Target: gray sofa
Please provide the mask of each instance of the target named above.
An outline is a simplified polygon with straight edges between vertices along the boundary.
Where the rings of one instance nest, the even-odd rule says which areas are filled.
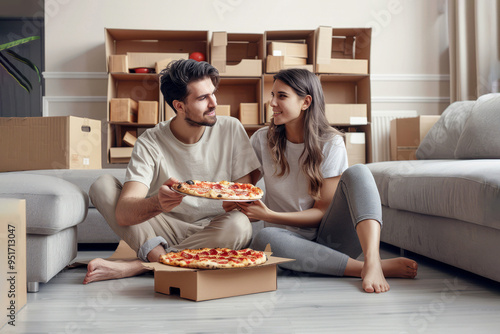
[[[380,194],[383,207],[384,226],[382,230],[381,240],[385,242],[488,278],[500,282],[500,259],[496,254],[500,253],[500,94],[489,94],[481,97],[476,101],[457,102],[450,105],[423,140],[417,151],[418,160],[408,161],[392,161],[367,164],[375,178]]]
[[[39,283],[45,283],[67,266],[76,257],[78,244],[118,243],[119,239],[93,205],[88,196],[88,191],[91,185],[100,175],[108,173],[113,175],[123,182],[125,175],[125,169],[104,169],[100,170],[43,170],[0,173],[0,198],[17,198],[26,199],[27,261],[27,279],[29,292],[37,292],[39,288]]]

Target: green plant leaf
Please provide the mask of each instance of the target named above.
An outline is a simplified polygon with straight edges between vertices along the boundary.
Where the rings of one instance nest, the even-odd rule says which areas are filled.
[[[11,62],[1,53],[0,54],[0,63],[1,65],[18,83],[20,85],[29,92],[31,91],[32,87],[31,83],[29,81]]]
[[[31,41],[34,40],[40,39],[40,36],[33,36],[29,37],[14,41],[10,42],[0,45],[0,51],[3,50],[11,48],[21,44],[23,44]]]
[[[11,50],[7,50],[6,53],[15,59],[25,64],[30,67],[33,71],[35,71],[38,77],[38,81],[41,82],[41,79],[40,72],[37,66],[29,60],[28,59],[23,57]]]

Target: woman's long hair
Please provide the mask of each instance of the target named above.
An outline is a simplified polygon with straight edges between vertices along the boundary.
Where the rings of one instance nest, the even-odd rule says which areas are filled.
[[[308,109],[301,112],[304,113],[304,149],[300,157],[299,162],[302,170],[309,182],[309,193],[314,200],[320,199],[320,190],[324,179],[320,168],[324,157],[322,152],[324,143],[336,135],[344,136],[341,132],[330,126],[325,115],[325,104],[323,92],[319,78],[308,70],[302,69],[286,69],[279,72],[274,76],[274,80],[279,80],[292,88],[303,99],[309,94],[313,99]],[[275,125],[273,119],[268,132],[268,144],[275,167],[275,174],[279,177],[289,174],[289,164],[285,156],[285,152],[287,140],[285,129],[285,125]]]

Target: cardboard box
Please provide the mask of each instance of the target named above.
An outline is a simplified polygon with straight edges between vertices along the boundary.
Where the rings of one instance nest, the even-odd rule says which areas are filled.
[[[328,121],[332,124],[367,125],[367,108],[366,104],[325,104],[325,114]]]
[[[71,116],[65,117],[31,117],[23,118],[19,117],[5,118],[0,118],[0,171],[36,170],[41,169],[101,169],[101,121]]]
[[[128,62],[129,69],[140,68],[156,68],[157,62],[162,62],[175,60],[182,59],[189,59],[189,53],[168,53],[146,52],[127,52]]]
[[[137,123],[140,124],[153,124],[153,125],[158,123],[158,101],[139,101],[138,104],[138,118]]]
[[[130,98],[114,98],[110,100],[110,114],[109,118],[111,122],[124,123],[136,123],[137,121],[138,106],[138,102]]]
[[[316,34],[316,30],[285,30],[283,31],[266,31],[264,34],[266,49],[266,63],[269,62],[266,68],[266,73],[275,73],[282,69],[294,67],[295,68],[304,68],[314,73]],[[291,59],[288,57],[301,58],[306,60],[306,64],[290,64]],[[273,57],[281,57],[279,56],[288,58],[286,61],[284,58],[282,65],[280,59],[273,59]]]
[[[240,103],[256,103],[260,111],[261,95],[262,90],[260,78],[234,78],[222,77],[219,85],[216,94],[218,104],[223,105],[229,105],[231,114],[232,117],[239,118],[240,114]]]
[[[361,74],[368,74],[368,60],[360,59],[361,60],[351,59],[330,59],[330,62],[327,64],[316,64],[316,73],[338,73]]]
[[[211,64],[218,69],[221,76],[232,77],[257,77],[262,75],[262,71],[264,55],[264,47],[263,34],[247,34],[220,32],[213,32],[211,44]]]
[[[133,149],[133,147],[111,147],[109,151],[110,157],[110,162],[113,163],[128,163],[130,159]]]
[[[320,26],[316,31],[317,36],[315,68],[316,73],[358,74],[366,75],[370,73],[369,65],[371,42],[371,28],[343,28],[339,29],[325,26]]]
[[[13,329],[17,324],[17,317],[20,310],[26,305],[27,299],[27,280],[26,257],[26,200],[22,199],[18,199],[0,198],[0,246],[0,279],[2,283],[0,285],[0,305],[2,312],[2,316],[0,319],[0,328],[5,325]]]
[[[176,114],[174,110],[165,102],[165,120],[168,120],[176,116]]]
[[[173,59],[168,58],[156,62],[155,65],[155,72],[158,74],[160,74],[162,70],[164,70],[172,60]]]
[[[239,118],[242,124],[260,124],[259,106],[258,103],[240,103],[239,114]]]
[[[357,164],[366,164],[366,146],[365,133],[361,132],[346,132],[345,135],[345,141],[348,158],[348,165],[351,166]]]
[[[391,150],[390,152],[391,160],[416,160],[416,151],[422,140],[435,123],[439,120],[440,116],[428,115],[421,116],[408,118],[399,118],[391,121],[390,130],[390,146]]]
[[[231,116],[231,106],[229,105],[217,105],[216,110],[216,115],[221,116]]]
[[[129,73],[128,57],[125,55],[110,55],[109,58],[108,66],[109,72]]]
[[[270,104],[270,101],[269,101],[264,104],[265,114],[265,123],[271,123],[273,116],[273,112],[272,108]]]
[[[136,141],[137,141],[137,131],[127,131],[124,136],[123,138],[123,142],[124,142],[128,145],[133,147],[134,146]]]
[[[201,52],[208,56],[209,50],[209,31],[203,31],[152,30],[132,29],[115,29],[105,28],[104,32],[105,36],[105,53],[107,58],[111,55],[125,55],[132,52],[141,53],[158,53],[189,54],[196,51]],[[155,67],[155,63],[149,63],[147,67]],[[128,66],[136,66],[133,63]],[[143,67],[141,63],[138,67]]]
[[[175,291],[179,291],[180,297],[196,301],[201,301],[257,293],[273,291],[277,290],[277,264],[286,262],[295,261],[290,259],[275,257],[269,255],[266,263],[258,266],[241,268],[209,270],[184,268],[165,265],[161,263],[143,263],[148,268],[154,270],[154,288],[156,292],[166,294],[171,294]]]
[[[308,59],[302,58],[293,57],[285,56],[272,56],[268,55],[266,59],[266,73],[276,73],[283,69],[294,68],[303,68],[313,72],[314,68],[313,64],[309,65],[306,63]]]
[[[269,46],[268,55],[277,56],[285,56],[303,58],[308,58],[308,48],[307,44],[302,43],[298,43],[280,42],[272,41]]]

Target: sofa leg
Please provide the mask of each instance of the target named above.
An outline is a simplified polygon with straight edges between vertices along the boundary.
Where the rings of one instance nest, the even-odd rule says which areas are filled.
[[[28,282],[27,287],[27,291],[30,293],[35,293],[39,291],[39,282]]]

